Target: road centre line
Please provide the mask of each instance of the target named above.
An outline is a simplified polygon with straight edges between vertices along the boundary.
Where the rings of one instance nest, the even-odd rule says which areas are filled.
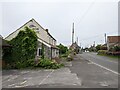
[[[116,74],[120,75],[120,73],[117,72],[107,68],[103,66],[93,62],[91,60],[87,60],[94,64],[102,68],[114,73],[115,74]]]

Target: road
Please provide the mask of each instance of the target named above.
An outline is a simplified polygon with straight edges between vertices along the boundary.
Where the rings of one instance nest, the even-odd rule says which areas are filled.
[[[107,57],[100,57],[98,56],[94,53],[84,53],[82,54],[78,54],[74,59],[72,62],[72,66],[70,67],[69,67],[72,73],[76,73],[78,78],[81,80],[81,86],[85,88],[117,88],[118,86],[118,74],[115,73],[111,71],[100,66],[98,65],[103,61],[103,63],[106,63],[113,65],[113,66],[110,67],[116,70],[117,70],[114,65],[117,65],[115,62],[109,61],[107,61],[109,60],[105,58]],[[97,65],[92,61],[94,60],[97,64]],[[103,64],[101,65],[105,65],[107,64]],[[103,60],[105,60],[105,62],[104,62]],[[104,59],[102,60],[100,59]],[[98,64],[97,62],[98,60]]]
[[[92,61],[93,63],[101,67],[114,73],[118,73],[118,59],[106,57],[107,56],[100,56],[96,54],[98,53],[93,53],[87,52],[80,55],[80,56],[85,59],[88,60]]]
[[[55,70],[51,69],[35,69],[29,70],[31,69],[15,70],[3,70],[2,73],[2,87],[5,88],[24,88],[22,87],[29,88],[117,88],[118,86],[118,74],[114,73],[115,72],[109,71],[112,69],[117,71],[116,67],[117,63],[116,62],[118,61],[111,60],[106,57],[97,56],[95,53],[82,53],[84,54],[79,54],[74,57],[73,61],[69,61],[69,62],[64,60],[65,67],[58,69]],[[110,69],[110,70],[108,70],[97,65],[93,63],[94,62]],[[106,65],[109,64],[111,65]]]

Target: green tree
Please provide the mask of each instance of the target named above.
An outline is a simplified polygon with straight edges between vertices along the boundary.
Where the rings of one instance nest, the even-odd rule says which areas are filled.
[[[69,49],[65,46],[61,44],[57,45],[58,49],[59,47],[60,54],[66,54],[68,50]]]
[[[100,50],[102,45],[100,45],[100,44],[96,46],[96,51],[99,51]]]

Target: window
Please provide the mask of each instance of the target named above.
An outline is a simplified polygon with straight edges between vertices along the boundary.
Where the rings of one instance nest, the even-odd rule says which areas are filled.
[[[36,26],[32,24],[33,25],[28,26],[31,28],[36,27]]]
[[[40,48],[38,48],[37,52],[37,56],[41,56],[42,54],[42,49]]]

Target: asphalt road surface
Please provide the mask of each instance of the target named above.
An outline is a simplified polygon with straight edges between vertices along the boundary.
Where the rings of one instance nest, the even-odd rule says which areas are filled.
[[[101,67],[101,65],[99,66],[100,63],[99,62],[100,62],[100,60],[101,60],[101,62],[103,62],[104,65],[106,65],[106,64],[104,64],[104,63],[107,63],[108,62],[108,64],[109,64],[109,62],[110,62],[111,65],[113,64],[113,65],[118,65],[116,63],[112,62],[112,59],[111,62],[110,61],[108,61],[108,59],[104,62],[103,60],[107,57],[101,57],[101,59],[100,59],[100,57],[93,53],[83,53],[83,54],[79,54],[74,58],[74,60],[72,61],[72,66],[71,67],[69,67],[71,71],[71,73],[76,73],[78,78],[79,78],[79,80],[81,80],[81,86],[85,88],[117,88],[118,87],[118,74],[111,71],[111,70],[106,69],[105,67],[103,68],[103,67]],[[96,61],[96,63],[97,63],[97,60],[99,60],[98,62],[99,64],[96,64],[91,60],[94,59],[94,61]],[[115,68],[116,66],[113,66],[110,68],[115,67],[113,69],[117,69]],[[101,60],[102,58],[103,60]],[[93,56],[93,57],[92,56]],[[104,59],[103,59],[104,58]],[[111,63],[112,63],[112,64]],[[108,65],[109,66],[109,65]]]
[[[82,53],[84,54],[80,54],[76,55],[73,61],[69,61],[69,62],[64,60],[65,67],[58,69],[55,70],[51,69],[35,69],[29,70],[31,69],[15,70],[3,70],[2,73],[2,88],[40,88],[117,88],[118,86],[118,74],[114,73],[113,70],[116,72],[117,70],[117,60],[110,60],[110,59],[106,57],[98,56],[94,53]],[[99,64],[110,69],[110,70],[107,69],[95,64],[95,63]],[[96,62],[94,63],[92,62]]]
[[[118,73],[118,59],[114,58],[110,58],[105,56],[101,56],[97,55],[97,53],[86,52],[80,55],[83,59],[89,60],[95,64],[96,65],[101,67],[114,73]]]

